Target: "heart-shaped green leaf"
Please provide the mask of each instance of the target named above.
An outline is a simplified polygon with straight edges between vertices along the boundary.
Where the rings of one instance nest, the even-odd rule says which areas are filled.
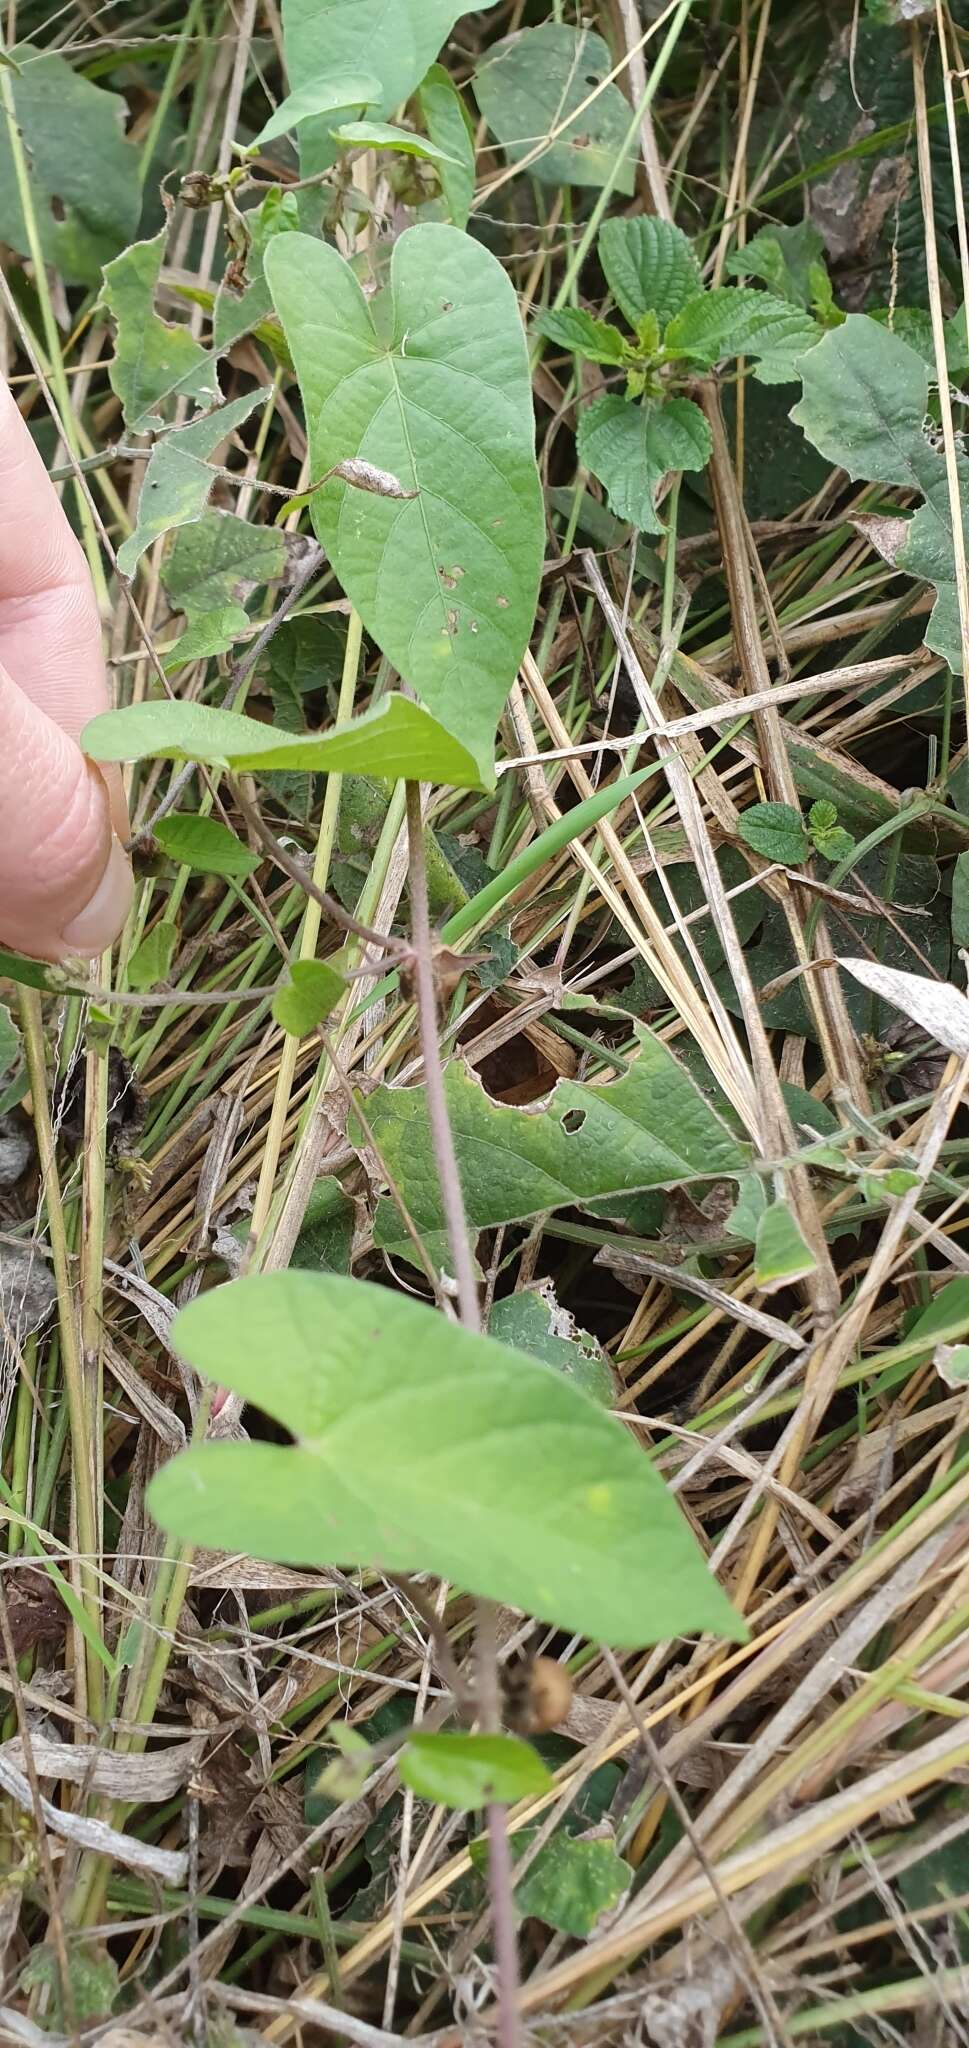
[[[350,268],[333,248],[304,236],[283,235],[267,250],[266,273],[299,377],[307,420],[312,475],[321,478],[346,459],[361,459],[394,477],[415,496],[405,500],[358,490],[334,476],[313,497],[313,524],[346,591],[378,644],[442,724],[476,757],[484,787],[493,783],[493,732],[531,631],[543,554],[544,528],[525,338],[510,280],[487,248],[449,226],[427,224],[406,231],[394,246],[388,287],[368,302]]]
[[[273,1017],[283,1030],[296,1037],[305,1036],[329,1015],[345,990],[346,984],[342,976],[323,960],[294,961],[289,968],[289,980],[277,991],[272,1004]]]
[[[552,1367],[456,1325],[405,1295],[359,1281],[292,1270],[245,1279],[200,1297],[177,1316],[172,1338],[180,1353],[203,1374],[263,1407],[297,1439],[291,1447],[265,1442],[206,1443],[175,1458],[153,1481],[149,1504],[162,1528],[190,1542],[303,1565],[366,1565],[436,1576],[593,1638],[631,1647],[704,1628],[742,1638],[743,1624],[709,1572],[691,1530],[644,1452],[625,1429]]]

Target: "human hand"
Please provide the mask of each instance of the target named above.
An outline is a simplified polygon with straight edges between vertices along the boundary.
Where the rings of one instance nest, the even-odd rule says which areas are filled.
[[[29,432],[6,385],[0,379],[0,944],[28,955],[58,961],[76,954],[94,958],[118,936],[130,905],[133,876],[122,843],[129,831],[120,773],[110,769],[104,777],[82,754],[76,740],[88,719],[109,706],[97,606],[88,568]]]

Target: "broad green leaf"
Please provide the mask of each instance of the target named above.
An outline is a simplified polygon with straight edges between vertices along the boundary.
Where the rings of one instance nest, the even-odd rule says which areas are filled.
[[[480,788],[479,768],[471,755],[418,704],[391,692],[378,706],[347,725],[316,734],[291,733],[232,712],[193,702],[155,699],[92,719],[81,736],[84,749],[93,759],[123,761],[152,757],[196,761],[240,771],[292,769],[377,775],[393,779],[422,779],[454,787]]]
[[[450,158],[447,152],[427,138],[416,133],[387,123],[363,120],[343,123],[332,131],[334,138],[346,146],[388,150],[413,155],[426,160],[437,166],[447,162],[460,169],[460,160]]]
[[[812,318],[800,308],[752,287],[718,287],[690,300],[670,323],[664,337],[664,346],[675,356],[683,357],[703,368],[711,368],[723,358],[741,355],[761,358],[756,374],[765,382],[792,381],[798,377],[800,359],[819,342],[820,330]]]
[[[345,76],[321,77],[300,86],[284,99],[247,147],[254,151],[262,149],[267,143],[297,128],[308,119],[324,115],[341,115],[348,107],[357,106],[363,108],[377,102],[381,95],[380,81],[374,72],[368,70]]]
[[[228,827],[210,817],[191,814],[177,814],[160,819],[153,834],[157,842],[170,857],[198,872],[227,879],[244,879],[258,868],[262,856],[248,849]]]
[[[559,1307],[551,1282],[544,1282],[493,1303],[488,1328],[490,1335],[564,1372],[593,1399],[609,1407],[615,1399],[617,1389],[612,1369],[597,1340],[589,1332],[579,1329],[569,1311]]]
[[[374,115],[388,117],[409,98],[444,45],[456,21],[468,10],[461,0],[283,0],[282,14],[286,60],[290,83],[297,87],[375,73],[380,83],[380,96],[370,104]],[[333,162],[336,153],[329,133],[333,118],[303,124],[299,140],[302,175],[313,176]]]
[[[760,1291],[770,1294],[816,1270],[816,1261],[787,1204],[776,1200],[763,1211],[756,1228],[754,1264],[755,1283]]]
[[[513,164],[529,158],[529,174],[553,185],[604,186],[621,158],[613,189],[630,197],[635,187],[635,145],[630,143],[631,108],[616,83],[603,84],[613,66],[606,43],[594,32],[550,21],[520,30],[490,48],[474,76],[473,87],[481,113]],[[556,140],[546,143],[542,139],[554,134]]]
[[[643,532],[660,533],[665,530],[656,508],[656,496],[663,479],[672,472],[701,470],[710,455],[710,430],[699,407],[686,398],[628,400],[615,394],[604,394],[583,410],[579,419],[577,443],[580,462],[606,486],[611,511]]]
[[[796,867],[805,861],[810,851],[810,844],[801,813],[785,803],[772,801],[755,804],[740,814],[737,827],[740,837],[763,858]]]
[[[624,359],[624,340],[619,330],[582,309],[566,308],[559,312],[551,311],[542,314],[535,323],[536,331],[551,341],[590,360],[615,366]]]
[[[492,1803],[511,1804],[522,1798],[540,1796],[552,1787],[552,1776],[534,1748],[516,1737],[504,1734],[464,1734],[445,1730],[443,1733],[413,1733],[397,1760],[401,1781],[421,1798],[460,1811],[471,1811]]]
[[[222,440],[246,420],[258,404],[265,403],[265,393],[258,388],[206,417],[157,440],[146,468],[139,501],[138,518],[134,532],[125,539],[118,551],[118,567],[129,578],[142,554],[158,536],[173,528],[185,526],[200,519],[216,476],[207,461]]]
[[[812,272],[823,258],[824,239],[812,221],[805,220],[793,226],[766,225],[741,249],[736,250],[728,259],[726,267],[731,274],[760,278],[776,297],[807,310],[812,306],[813,295]]]
[[[559,1081],[544,1108],[523,1110],[494,1103],[460,1060],[449,1062],[445,1077],[448,1106],[469,1222],[474,1230],[525,1219],[548,1211],[621,1193],[686,1184],[707,1177],[744,1173],[749,1163],[747,1149],[732,1134],[667,1047],[643,1026],[636,1026],[639,1051],[625,1076],[599,1086]],[[367,1101],[367,1115],[378,1146],[421,1234],[439,1234],[444,1228],[424,1088],[383,1085]],[[374,1226],[377,1243],[412,1257],[393,1202],[379,1202]]]
[[[128,987],[135,992],[141,992],[167,981],[179,936],[177,924],[160,919],[151,929],[132,954],[128,962],[127,973]]]
[[[346,989],[344,977],[322,960],[303,960],[290,963],[288,982],[276,992],[272,1004],[272,1014],[277,1024],[290,1035],[303,1038],[331,1013]]]
[[[623,1427],[547,1366],[454,1324],[403,1294],[359,1281],[291,1271],[248,1278],[199,1297],[176,1318],[171,1341],[196,1370],[263,1408],[297,1440],[291,1447],[262,1441],[210,1443],[178,1456],[153,1481],[148,1502],[161,1528],[189,1542],[295,1564],[379,1565],[389,1571],[425,1572],[594,1639],[631,1647],[706,1628],[742,1639],[745,1627],[708,1570],[691,1531],[651,1463]]]
[[[172,396],[192,397],[205,407],[216,403],[220,396],[215,357],[192,336],[187,326],[167,323],[154,311],[154,299],[166,247],[167,227],[151,240],[135,243],[105,267],[102,300],[116,322],[115,352],[109,371],[111,385],[122,404],[126,426],[133,432],[143,433],[162,423],[161,404]]]
[[[445,68],[435,63],[429,69],[419,89],[418,101],[422,118],[430,139],[444,154],[439,166],[440,182],[453,226],[462,229],[466,227],[474,194],[475,172],[474,131],[462,99]]]
[[[542,497],[534,453],[534,427],[526,345],[513,287],[498,261],[480,244],[443,224],[408,229],[394,245],[389,284],[369,303],[350,268],[334,249],[305,237],[282,236],[267,251],[266,271],[299,375],[308,426],[311,470],[318,478],[345,458],[362,458],[396,477],[418,496],[404,502],[361,491],[334,477],[313,498],[313,522],[341,583],[384,653],[437,717],[477,758],[483,787],[492,786],[494,729],[531,631],[544,548]]]
[[[231,514],[209,509],[178,533],[162,571],[162,580],[174,610],[185,613],[187,630],[195,635],[191,648],[193,657],[222,651],[248,624],[244,602],[258,586],[276,581],[283,575],[290,556],[287,538],[275,527],[251,524]],[[169,653],[168,664],[173,667],[189,657],[182,641]]]
[[[618,1855],[612,1839],[570,1835],[560,1831],[544,1846],[514,1890],[515,1909],[522,1918],[536,1918],[558,1931],[580,1939],[589,1939],[603,1915],[613,1912],[628,1892],[634,1874],[630,1865]]]
[[[702,291],[702,272],[688,237],[673,224],[653,216],[641,215],[631,218],[616,216],[605,221],[598,236],[598,253],[609,289],[633,329],[645,313],[655,313],[662,330],[690,299]]]
[[[137,233],[141,205],[137,150],[123,138],[127,111],[125,100],[93,83],[59,55],[23,44],[14,49],[9,84],[28,167],[37,230],[45,259],[66,283],[98,286],[102,267]],[[0,240],[25,258],[32,255],[19,196],[6,112],[0,108]]]
[[[898,569],[936,585],[937,601],[923,638],[961,674],[962,654],[949,497],[944,455],[928,419],[930,372],[923,358],[904,341],[865,315],[850,315],[841,326],[829,332],[802,364],[803,396],[791,415],[823,455],[846,470],[851,479],[881,482],[916,492],[924,499],[909,526],[908,534],[896,557]],[[957,457],[966,543],[969,548],[969,461],[961,452]]]

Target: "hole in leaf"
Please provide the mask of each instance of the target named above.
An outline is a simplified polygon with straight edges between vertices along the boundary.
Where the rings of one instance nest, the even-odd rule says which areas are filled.
[[[53,194],[50,199],[50,211],[55,221],[59,223],[63,222],[66,218],[66,209],[63,202],[57,194]]]
[[[587,1113],[584,1108],[574,1107],[568,1110],[562,1120],[562,1129],[569,1135],[577,1134],[583,1127]]]

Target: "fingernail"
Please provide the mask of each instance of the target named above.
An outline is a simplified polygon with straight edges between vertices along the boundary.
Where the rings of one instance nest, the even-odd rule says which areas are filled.
[[[94,958],[112,944],[123,926],[132,899],[133,879],[130,864],[118,838],[112,834],[111,848],[105,871],[97,888],[85,907],[61,933],[62,942],[68,952]]]

